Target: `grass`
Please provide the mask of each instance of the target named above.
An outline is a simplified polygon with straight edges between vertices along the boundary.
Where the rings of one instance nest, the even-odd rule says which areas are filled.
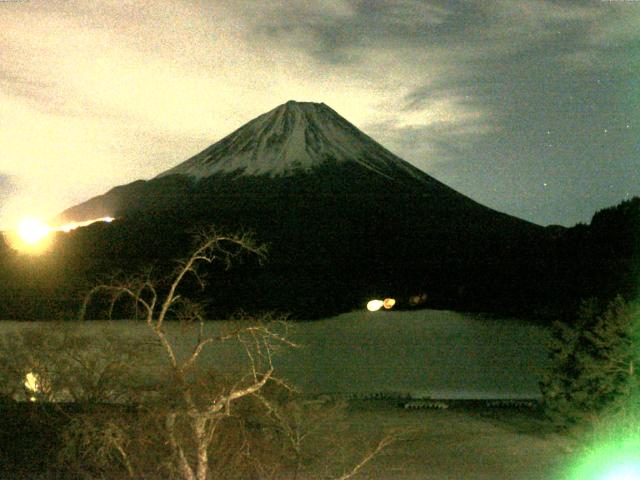
[[[489,408],[481,402],[453,402],[447,410],[404,410],[392,399],[354,400],[349,402],[346,415],[347,431],[354,439],[365,439],[360,442],[361,448],[350,453],[354,462],[382,431],[407,431],[402,439],[388,447],[377,459],[365,467],[358,478],[394,480],[498,479],[502,480],[555,479],[555,474],[569,459],[570,440],[551,432],[546,425],[539,410],[518,408]],[[21,478],[58,479],[65,478],[57,466],[56,448],[60,448],[60,432],[73,413],[82,410],[78,405],[67,405],[64,411],[54,405],[5,402],[1,406],[0,425],[1,463],[0,478]]]
[[[536,386],[536,371],[543,363],[543,330],[522,329],[520,324],[465,318],[451,312],[414,313],[410,315],[379,315],[353,314],[334,319],[296,326],[294,333],[304,348],[284,352],[277,359],[277,369],[303,391],[316,396],[324,392],[343,392],[344,398],[349,398],[344,427],[330,433],[337,438],[343,430],[353,448],[346,450],[343,465],[354,465],[385,431],[409,432],[364,468],[359,477],[385,480],[438,479],[554,479],[549,474],[563,460],[565,439],[548,433],[539,412],[536,408],[488,407],[486,401],[447,400],[447,408],[406,410],[404,404],[442,390],[461,393],[461,397],[504,393],[492,391],[497,384],[515,399],[530,393]],[[61,446],[61,430],[82,407],[69,405],[63,410],[54,405],[6,402],[0,405],[0,478],[65,478],[58,466],[57,453]],[[91,336],[103,330],[116,331],[125,338],[143,338],[144,324],[129,322],[91,322],[82,325],[83,334]],[[242,351],[216,349],[215,356],[203,356],[202,362],[223,367],[244,358]],[[208,331],[215,331],[223,325],[213,322],[206,325]],[[406,392],[403,397],[380,392],[381,388],[391,392]],[[175,335],[181,334],[186,348],[190,337],[175,330]],[[333,464],[336,459],[327,457],[318,463]],[[312,472],[309,478],[320,479],[322,471]],[[23,327],[5,323],[9,330]]]
[[[379,463],[370,465],[367,478],[378,478],[386,480],[442,480],[446,479],[555,480],[570,456],[571,440],[552,432],[538,409],[506,408],[488,408],[481,402],[453,402],[447,410],[403,410],[386,401],[375,401],[368,405],[364,401],[350,405],[350,421],[365,433],[371,425],[382,425],[387,429],[407,429],[411,432],[406,441],[391,446]]]

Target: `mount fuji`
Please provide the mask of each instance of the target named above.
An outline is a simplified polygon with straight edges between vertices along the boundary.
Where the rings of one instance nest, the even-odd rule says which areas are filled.
[[[218,205],[211,202],[212,198],[231,193],[246,198],[259,194],[270,198],[299,193],[314,197],[343,193],[358,197],[391,199],[394,195],[415,197],[414,202],[429,198],[430,202],[425,212],[413,211],[412,218],[421,215],[434,216],[434,212],[454,212],[463,216],[491,217],[492,222],[505,223],[512,227],[536,230],[537,226],[489,209],[448,187],[392,153],[323,103],[289,101],[256,118],[196,155],[146,182],[141,180],[111,190],[105,194],[64,211],[59,217],[60,221],[78,221],[110,215],[122,216],[133,211],[165,211],[189,205],[197,210]],[[393,215],[397,218],[405,212],[399,211]],[[447,222],[456,220],[449,215]],[[199,209],[196,199],[202,202]]]
[[[354,126],[324,103],[315,103],[290,101],[256,118],[195,156],[158,176],[159,177],[176,174],[201,178],[220,173],[240,172],[245,175],[288,175],[317,167],[328,161],[339,163],[352,162],[376,174],[399,180],[407,176],[424,180],[430,177],[390,152]]]
[[[214,280],[217,306],[287,310],[305,316],[346,311],[377,295],[404,297],[421,294],[432,307],[490,310],[510,309],[540,294],[535,282],[537,267],[549,236],[544,228],[493,210],[452,189],[393,154],[325,104],[290,101],[258,117],[187,160],[149,180],[126,184],[60,213],[61,223],[113,215],[113,224],[86,228],[69,236],[67,251],[80,252],[85,264],[128,269],[183,256],[188,250],[188,231],[210,223],[226,230],[248,229],[271,247],[266,267],[247,264],[234,269],[230,278]]]

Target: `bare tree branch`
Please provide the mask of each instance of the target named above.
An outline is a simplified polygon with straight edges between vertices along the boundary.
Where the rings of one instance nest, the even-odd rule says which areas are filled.
[[[190,465],[186,457],[183,449],[178,442],[175,435],[175,425],[177,414],[175,413],[169,413],[165,420],[165,426],[168,434],[170,446],[178,458],[178,468],[184,480],[197,480]]]
[[[396,442],[400,437],[402,432],[393,432],[384,436],[378,443],[374,449],[369,452],[348,472],[337,478],[337,480],[347,480],[352,478],[366,465],[390,445]]]

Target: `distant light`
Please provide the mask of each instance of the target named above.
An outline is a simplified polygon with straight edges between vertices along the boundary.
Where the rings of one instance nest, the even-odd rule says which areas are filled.
[[[30,246],[36,245],[48,235],[50,231],[50,227],[44,222],[38,219],[31,217],[25,217],[19,223],[17,229],[17,234],[24,243]]]
[[[116,219],[110,216],[105,216],[107,217],[102,217],[94,219],[83,221],[77,221],[71,222],[55,228],[52,230],[60,231],[65,233],[69,233],[69,232],[78,228],[90,225],[97,222],[103,222],[110,223]]]
[[[33,255],[41,254],[47,250],[51,243],[52,237],[50,234],[53,229],[43,221],[35,217],[23,217],[13,229],[3,232],[5,238],[9,245],[16,250]]]
[[[375,299],[370,301],[369,301],[366,306],[367,310],[373,312],[380,310],[383,307],[384,303],[382,300]]]
[[[24,386],[29,390],[32,392],[38,392],[40,388],[40,383],[37,375],[32,372],[28,372],[25,378]]]
[[[409,297],[409,304],[412,306],[417,306],[422,304],[426,302],[427,298],[427,294],[425,293],[421,293],[423,294],[415,295]]]
[[[116,219],[110,216],[104,217],[82,221],[76,221],[53,227],[49,225],[45,222],[35,217],[26,217],[19,221],[15,229],[4,232],[5,237],[12,248],[30,254],[40,254],[46,252],[51,245],[53,239],[52,232],[61,232],[68,233],[78,228],[90,225],[97,222],[103,222],[110,223]]]
[[[385,309],[391,309],[396,304],[396,300],[393,298],[385,298],[383,302],[383,305]]]

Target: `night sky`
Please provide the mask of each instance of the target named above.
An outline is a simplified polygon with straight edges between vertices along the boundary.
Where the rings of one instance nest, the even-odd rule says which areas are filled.
[[[587,222],[595,211],[640,193],[640,1],[543,1],[525,0],[427,1],[393,0],[388,1],[90,0],[1,0],[0,11],[0,224],[6,226],[23,214],[47,216],[118,185],[160,173],[210,145],[254,117],[290,100],[324,102],[392,151],[462,193],[490,207],[542,225]]]

